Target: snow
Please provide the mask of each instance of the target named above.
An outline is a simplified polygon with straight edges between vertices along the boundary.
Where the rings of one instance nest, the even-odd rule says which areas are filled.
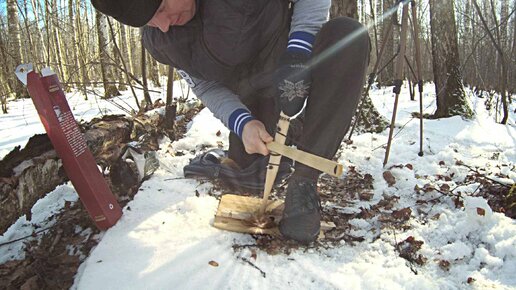
[[[378,134],[354,135],[352,144],[343,144],[337,160],[345,166],[353,166],[359,171],[373,175],[374,195],[371,201],[358,201],[347,204],[324,204],[346,213],[357,213],[362,208],[370,208],[385,196],[398,197],[393,209],[412,208],[410,229],[403,231],[385,227],[377,237],[377,219],[354,219],[350,221],[351,235],[364,237],[364,241],[353,245],[343,242],[338,246],[323,248],[300,247],[289,254],[270,255],[258,249],[255,259],[251,249],[233,250],[232,245],[254,244],[255,240],[250,235],[221,231],[211,226],[218,203],[211,184],[183,178],[182,169],[199,151],[210,147],[227,146],[228,130],[206,109],[200,112],[189,125],[185,138],[171,142],[165,137],[157,153],[161,166],[149,180],[145,181],[137,195],[123,210],[124,214],[117,224],[103,233],[99,244],[80,267],[73,289],[283,289],[287,288],[302,289],[516,289],[516,225],[515,221],[491,210],[483,198],[474,196],[479,184],[462,184],[470,169],[455,164],[458,160],[472,167],[479,166],[487,170],[482,173],[507,185],[516,182],[515,164],[516,158],[514,112],[506,126],[495,123],[491,112],[486,111],[482,100],[469,94],[470,105],[477,114],[471,121],[458,117],[424,121],[424,156],[419,157],[419,121],[410,115],[419,110],[419,104],[409,100],[407,88],[403,87],[400,98],[394,139],[388,164],[383,168],[384,146],[387,142],[388,130]],[[6,154],[15,146],[24,144],[31,135],[44,132],[30,99],[9,103],[10,115],[0,115],[3,126],[0,132],[0,157]],[[69,183],[57,188],[33,207],[33,220],[29,223],[22,216],[0,239],[0,243],[31,233],[36,224],[43,227],[51,225],[50,216],[62,208],[65,200],[77,201],[77,195]],[[88,120],[102,113],[122,113],[110,103],[91,97],[86,103],[79,94],[69,94],[75,118]],[[463,194],[465,208],[456,209],[452,198],[444,197],[437,204],[419,205],[424,215],[417,211],[417,199],[431,200],[442,196],[436,191],[418,194],[414,190],[416,185],[421,188],[429,182],[438,186],[446,184]],[[420,251],[428,260],[424,266],[414,266],[398,255],[395,244],[411,236],[424,242]],[[391,88],[375,88],[370,95],[380,113],[390,119],[394,100]],[[0,248],[0,262],[21,258],[21,242]],[[424,113],[432,113],[435,108],[434,86],[428,83],[424,89]],[[381,176],[385,170],[390,170],[397,182],[391,188]],[[444,260],[450,263],[449,271],[440,268],[438,262]],[[129,105],[133,99],[126,91],[121,98]],[[392,166],[411,164],[413,169]],[[438,175],[449,176],[448,181],[438,179]],[[153,98],[164,97],[162,92],[153,94]],[[497,178],[495,174],[506,174],[508,178]],[[211,266],[210,261],[215,261],[219,266]],[[170,153],[181,151],[180,157]],[[468,278],[473,278],[475,282],[468,284]]]

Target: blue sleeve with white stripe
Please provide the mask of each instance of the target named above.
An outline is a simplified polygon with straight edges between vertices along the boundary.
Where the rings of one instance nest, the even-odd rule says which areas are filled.
[[[188,76],[192,84],[190,84],[192,90],[207,108],[213,113],[215,117],[222,121],[225,126],[236,134],[241,138],[244,126],[250,121],[254,119],[249,110],[240,100],[239,97],[230,90],[218,82],[212,81],[207,81]]]
[[[288,46],[287,50],[290,51],[300,52],[310,54],[312,50],[312,46],[315,40],[315,36],[319,31],[324,23],[328,21],[329,10],[331,6],[331,0],[290,0],[294,5],[294,9],[292,19]]]

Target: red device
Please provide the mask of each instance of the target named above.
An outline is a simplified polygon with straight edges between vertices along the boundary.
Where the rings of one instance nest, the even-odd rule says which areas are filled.
[[[72,183],[86,209],[98,228],[104,230],[114,225],[122,215],[122,211],[101,173],[91,152],[87,146],[86,141],[77,124],[68,104],[57,75],[52,73],[46,76],[41,76],[30,68],[30,72],[23,72],[26,76],[27,88],[54,149],[62,160],[65,171]]]

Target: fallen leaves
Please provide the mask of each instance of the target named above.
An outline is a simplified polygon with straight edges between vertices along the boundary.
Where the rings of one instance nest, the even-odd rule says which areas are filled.
[[[218,267],[220,265],[215,261],[212,260],[208,262],[209,265],[214,267]]]
[[[396,185],[396,180],[391,171],[384,171],[383,173],[383,177],[384,179],[387,183],[389,187],[392,187],[395,183]]]
[[[413,236],[409,236],[408,238],[403,241],[398,243],[395,248],[399,251],[399,256],[405,259],[410,262],[421,266],[425,264],[428,259],[422,255],[418,253],[424,243],[423,241],[416,240]]]
[[[382,222],[384,227],[389,226],[398,226],[402,225],[410,219],[412,211],[409,207],[398,210],[395,210],[391,213],[382,213],[378,219],[381,223]]]
[[[405,221],[409,220],[411,215],[412,211],[409,207],[402,209],[393,211],[392,216],[397,220],[401,221]]]
[[[450,270],[450,266],[451,266],[450,262],[446,260],[439,260],[439,263],[438,264],[441,269],[445,271],[449,271]]]

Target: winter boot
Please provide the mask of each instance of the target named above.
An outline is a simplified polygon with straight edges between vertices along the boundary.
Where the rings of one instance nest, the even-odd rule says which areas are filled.
[[[316,181],[305,177],[296,176],[292,176],[288,183],[285,206],[279,228],[284,237],[295,240],[302,243],[309,243],[316,240],[320,231],[321,211],[319,195],[317,189]]]
[[[244,169],[240,169],[236,163],[232,159],[228,158],[228,152],[220,149],[213,149],[195,157],[190,163],[183,168],[184,176],[188,178],[199,178],[211,180],[218,180],[222,182],[233,190],[241,192],[259,194],[263,193],[265,179],[268,162],[268,157],[262,156],[253,162],[251,165]],[[292,161],[286,158],[282,158],[279,168],[277,176],[275,180],[275,185],[280,184],[291,172],[291,167]]]

